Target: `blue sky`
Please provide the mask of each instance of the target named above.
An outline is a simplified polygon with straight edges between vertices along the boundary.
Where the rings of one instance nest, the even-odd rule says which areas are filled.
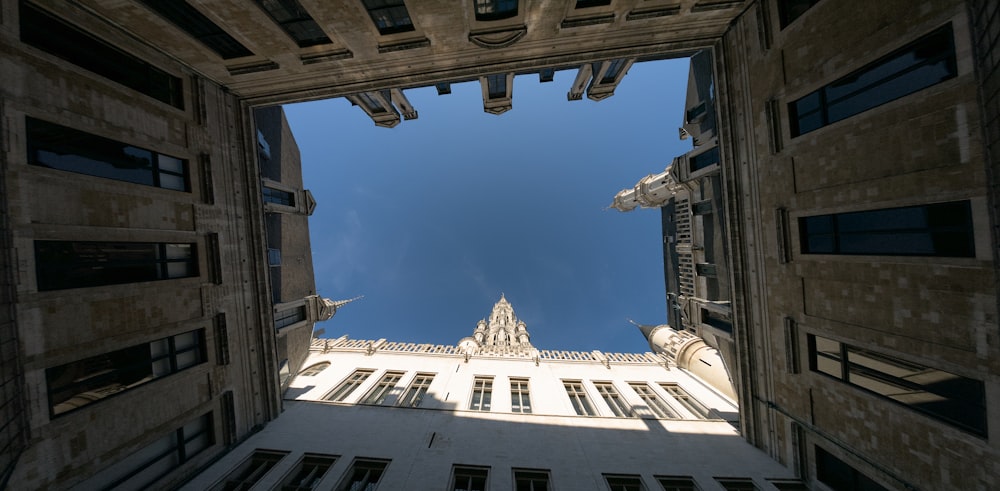
[[[301,152],[305,184],[319,203],[310,225],[317,293],[328,298],[366,297],[341,309],[331,321],[318,325],[328,338],[348,334],[350,338],[452,344],[470,333],[504,292],[540,349],[622,352],[648,352],[648,345],[626,318],[653,324],[665,322],[663,269],[659,210],[640,209],[627,214],[605,209],[619,190],[633,186],[644,175],[658,172],[691,146],[676,137],[682,119],[688,62],[684,59],[634,64],[612,97],[600,102],[565,99],[576,71],[558,71],[553,82],[539,84],[537,74],[515,77],[512,110],[499,116],[483,112],[479,83],[455,84],[450,95],[438,96],[433,87],[405,91],[420,117],[389,129],[376,127],[364,112],[343,98],[284,106]]]

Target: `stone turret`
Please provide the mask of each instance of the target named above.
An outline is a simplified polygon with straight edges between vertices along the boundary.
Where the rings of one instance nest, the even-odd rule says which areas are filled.
[[[694,374],[724,394],[734,399],[736,398],[735,391],[727,368],[718,351],[707,344],[704,340],[686,331],[678,331],[667,325],[652,326],[632,323],[637,326],[647,340],[653,352],[666,355],[673,360],[677,367],[687,370]]]
[[[466,352],[472,352],[479,348],[492,347],[515,350],[530,350],[534,349],[530,342],[530,335],[527,330],[525,323],[517,318],[510,303],[502,293],[500,300],[495,304],[489,317],[478,322],[472,336],[466,337],[459,341],[458,345]]]

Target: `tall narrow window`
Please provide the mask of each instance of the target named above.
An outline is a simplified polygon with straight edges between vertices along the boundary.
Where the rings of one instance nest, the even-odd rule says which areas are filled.
[[[449,489],[452,491],[485,491],[488,475],[488,467],[455,466],[453,470],[452,485]]]
[[[38,241],[34,242],[38,291],[45,291],[171,279],[198,276],[194,244],[135,243],[129,242]]]
[[[512,379],[510,380],[511,388],[511,400],[512,412],[521,413],[531,413],[531,407],[528,382],[528,379]]]
[[[517,0],[474,0],[475,8],[475,16],[477,21],[490,21],[503,19],[517,16],[518,4]]]
[[[548,470],[525,469],[513,469],[515,487],[515,491],[548,491],[550,488],[550,474]]]
[[[507,74],[492,74],[487,76],[488,98],[491,99],[501,99],[507,97]]]
[[[363,3],[369,15],[381,34],[385,35],[410,31],[414,31],[414,26],[409,14],[406,6],[403,0],[362,0]]]
[[[887,489],[841,460],[831,454],[819,446],[815,446],[816,462],[816,479],[825,484],[835,491],[851,491],[855,490],[876,491],[888,491]]]
[[[203,328],[118,350],[47,369],[45,373],[51,414],[56,416],[101,400],[109,396],[114,395],[192,367],[206,361]]]
[[[418,373],[413,380],[400,399],[398,405],[406,407],[419,407],[428,390],[429,386],[433,380],[435,374],[425,373]]]
[[[19,6],[21,40],[27,44],[51,54],[105,78],[179,109],[184,109],[182,82],[180,78],[173,76],[142,60],[93,37],[22,1]]]
[[[261,450],[259,449],[235,468],[219,484],[212,488],[212,491],[246,490],[251,488],[265,476],[275,465],[290,452],[284,451]]]
[[[254,54],[198,10],[184,0],[161,1],[157,0],[139,0],[145,5],[203,44],[224,59],[229,59],[254,55]]]
[[[622,399],[612,383],[608,382],[595,382],[594,385],[600,395],[616,417],[627,417],[631,416],[631,410],[628,406]]]
[[[660,418],[679,418],[678,414],[671,408],[645,383],[629,383],[630,387],[636,392],[653,414]]]
[[[307,319],[307,310],[305,306],[298,306],[290,309],[280,311],[274,314],[275,316],[274,320],[276,329],[279,329],[299,323]]]
[[[957,64],[952,29],[949,24],[900,49],[789,104],[789,115],[792,138],[804,134],[937,84],[957,76]]]
[[[296,43],[300,47],[306,47],[331,43],[329,39],[321,28],[297,0],[255,0],[268,14]]]
[[[983,381],[967,378],[944,371],[814,335],[808,335],[810,370],[822,373],[901,404],[969,432],[982,436],[987,436],[987,418],[985,390]]]
[[[316,485],[325,475],[328,470],[337,460],[337,456],[330,455],[306,453],[291,471],[286,476],[276,488],[282,491],[309,491],[315,489]]]
[[[295,205],[294,193],[265,186],[263,189],[263,202],[276,204],[290,207],[294,207]]]
[[[360,369],[353,372],[353,373],[324,398],[324,400],[342,402],[365,381],[368,377],[374,373],[374,370],[366,369]]]
[[[671,383],[661,383],[661,387],[671,395],[676,400],[688,410],[701,419],[709,419],[711,416],[709,408],[693,397],[677,384]]]
[[[330,366],[330,362],[321,362],[312,365],[300,372],[299,376],[315,376],[317,375]]]
[[[386,372],[383,376],[361,401],[362,404],[379,405],[383,404],[391,393],[392,390],[403,376],[405,372]]]
[[[640,476],[636,475],[609,475],[605,474],[604,477],[611,491],[646,491],[647,488],[644,485]]]
[[[824,215],[799,218],[800,238],[802,254],[882,255],[905,256],[974,257],[975,253],[971,206],[969,200],[913,206]]]
[[[353,462],[347,477],[336,490],[339,491],[375,491],[382,476],[389,462],[388,460],[380,460],[358,459]]]
[[[32,165],[98,177],[180,191],[190,191],[187,161],[174,157],[37,119],[25,117],[28,164]]]
[[[564,381],[564,387],[575,411],[579,415],[595,416],[596,412],[591,404],[583,387],[582,382],[578,381]]]
[[[470,410],[482,411],[487,412],[491,410],[492,383],[493,377],[475,377],[470,406]]]

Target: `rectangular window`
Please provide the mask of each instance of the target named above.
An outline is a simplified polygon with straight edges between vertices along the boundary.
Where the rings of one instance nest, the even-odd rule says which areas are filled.
[[[629,384],[632,389],[636,392],[653,414],[659,418],[679,418],[679,415],[671,408],[645,383],[638,382]]]
[[[361,401],[360,404],[382,405],[390,394],[392,390],[401,379],[405,372],[386,372],[383,376]]]
[[[473,410],[487,412],[491,410],[492,380],[493,382],[493,377],[475,377],[472,395],[470,403],[470,409]]]
[[[976,435],[987,436],[987,426],[985,388],[982,381],[967,378],[947,372],[814,335],[808,335],[810,370],[828,375],[911,408]]]
[[[830,84],[789,104],[789,115],[792,138],[804,134],[929,87],[957,76],[956,56],[951,25],[949,24]]]
[[[758,489],[753,483],[752,479],[740,478],[716,478],[716,481],[727,491],[757,491]]]
[[[175,244],[118,242],[48,241],[34,241],[38,291],[46,291],[171,279],[199,276],[194,244]]]
[[[971,206],[969,200],[825,215],[799,218],[800,242],[802,254],[884,255],[903,256],[974,257],[975,253]]]
[[[616,417],[631,417],[631,410],[628,406],[622,399],[612,383],[608,382],[595,382],[594,385],[601,397],[602,397]]]
[[[506,74],[493,74],[487,76],[488,96],[489,99],[502,99],[507,97],[507,85],[506,87],[507,78]]]
[[[286,310],[275,313],[275,328],[280,329],[303,321],[307,319],[306,306],[299,306]]]
[[[180,191],[190,191],[187,161],[113,140],[26,116],[27,162],[32,165],[93,176]]]
[[[608,67],[600,81],[601,84],[605,84],[614,83],[623,68],[625,64],[626,59],[619,58],[610,61],[609,67]]]
[[[181,79],[171,75],[136,57],[126,53],[75,28],[25,2],[21,2],[19,8],[21,41],[126,87],[180,109],[184,108]]]
[[[549,491],[550,487],[550,472],[547,470],[525,469],[513,469],[515,487],[515,491]]]
[[[710,149],[699,154],[695,155],[689,157],[690,172],[695,172],[699,170],[704,169],[719,163],[720,159],[719,150],[718,146],[715,146]]]
[[[724,314],[706,309],[701,309],[701,321],[702,323],[713,327],[727,333],[732,334],[733,330],[732,323]]]
[[[347,477],[336,490],[339,491],[375,491],[382,476],[387,466],[390,461],[386,460],[356,459],[353,463]]]
[[[820,0],[778,0],[778,6],[780,25],[781,29],[785,28]]]
[[[157,0],[139,0],[145,5],[219,55],[222,59],[230,59],[254,55],[253,53],[227,33],[210,19],[184,0],[161,1]]]
[[[611,491],[646,491],[647,488],[644,485],[640,476],[636,475],[611,475],[605,474],[604,477]]]
[[[490,21],[503,19],[517,16],[518,4],[517,0],[474,0],[475,6],[475,16],[477,21]]]
[[[654,478],[660,484],[664,491],[697,491],[699,490],[693,478],[686,476],[658,476]]]
[[[262,450],[258,449],[227,475],[224,480],[210,490],[213,491],[248,490],[263,478],[275,465],[290,452],[286,451]]]
[[[237,439],[237,432],[235,406],[234,394],[232,389],[223,393],[220,397],[220,402],[222,426],[221,431],[223,439],[222,443],[228,447],[235,443]]]
[[[403,0],[361,0],[369,15],[381,34],[385,35],[415,30],[410,16]]]
[[[216,351],[216,361],[217,365],[228,365],[230,362],[230,352],[228,338],[228,331],[226,313],[218,313],[213,317],[214,339],[214,343]]]
[[[539,70],[539,82],[541,83],[552,82],[554,79],[554,75],[555,69],[551,68],[544,68]]]
[[[888,491],[887,489],[841,460],[829,453],[819,446],[815,446],[816,458],[816,474],[817,480],[825,484],[835,491],[851,491],[855,490],[874,491]]]
[[[100,473],[98,478],[104,482],[89,481],[83,486],[104,489],[147,489],[168,473],[184,464],[202,451],[214,445],[213,414],[209,412],[168,433],[159,439],[127,456],[122,460]]]
[[[673,383],[661,383],[660,386],[676,400],[688,410],[696,416],[702,419],[711,419],[710,409],[693,397],[677,384]]]
[[[338,457],[333,455],[305,453],[302,458],[278,485],[275,489],[279,489],[282,491],[309,491],[315,489],[316,485],[325,475],[328,470],[336,461]]]
[[[510,380],[511,388],[511,401],[512,412],[521,413],[531,413],[531,407],[528,382],[528,379],[512,379]]]
[[[197,365],[206,360],[204,345],[204,330],[200,329],[95,356],[67,364],[45,369],[51,415],[57,416],[147,383]]]
[[[368,378],[375,371],[368,369],[360,369],[355,371],[336,388],[323,399],[330,401],[342,402]]]
[[[268,265],[271,267],[277,267],[281,266],[282,262],[281,257],[281,250],[274,248],[267,248]]]
[[[578,381],[564,381],[564,387],[575,411],[579,415],[595,416],[596,412],[590,402],[583,387],[582,382]]]
[[[300,48],[332,43],[321,28],[297,0],[255,0],[258,5],[293,39]]]
[[[428,390],[429,386],[433,380],[435,374],[425,373],[418,373],[413,380],[400,399],[398,405],[405,407],[419,407]]]
[[[488,467],[481,467],[455,466],[453,470],[452,484],[449,490],[454,491],[485,491],[488,475]]]
[[[265,186],[263,189],[263,199],[265,203],[271,203],[291,207],[295,207],[295,197],[294,193],[281,190]]]

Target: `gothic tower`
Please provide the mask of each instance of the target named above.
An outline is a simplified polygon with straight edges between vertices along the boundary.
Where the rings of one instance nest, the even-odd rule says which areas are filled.
[[[464,338],[457,343],[467,351],[473,351],[477,348],[488,347],[494,347],[502,349],[521,350],[534,349],[530,342],[530,336],[523,321],[518,320],[511,305],[502,293],[500,300],[495,304],[489,317],[479,321],[474,331],[473,336]]]

